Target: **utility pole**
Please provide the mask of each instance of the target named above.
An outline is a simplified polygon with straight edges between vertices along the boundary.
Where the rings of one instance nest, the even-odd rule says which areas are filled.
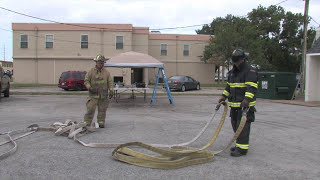
[[[4,47],[4,55],[3,59],[5,62],[6,57],[5,59],[5,44]]]
[[[301,76],[300,89],[300,93],[304,93],[305,91],[305,86],[306,64],[306,60],[307,42],[307,36],[308,18],[309,0],[303,0],[305,1],[304,18],[304,37],[303,44],[302,61],[302,69]]]

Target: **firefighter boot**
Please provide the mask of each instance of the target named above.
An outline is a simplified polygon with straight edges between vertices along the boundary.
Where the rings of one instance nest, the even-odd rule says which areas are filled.
[[[232,152],[236,150],[236,146],[232,147],[230,149],[231,153]]]
[[[99,127],[100,128],[105,128],[105,122],[100,120],[98,121]]]
[[[230,153],[231,156],[235,157],[239,157],[245,155],[246,155],[248,150],[239,148],[240,147],[236,147],[235,150]]]
[[[91,125],[91,121],[89,120],[84,120],[84,121],[86,124],[86,126],[90,127]]]

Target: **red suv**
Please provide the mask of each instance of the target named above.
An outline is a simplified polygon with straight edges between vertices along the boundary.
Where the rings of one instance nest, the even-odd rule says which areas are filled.
[[[68,71],[62,73],[59,79],[59,82],[58,87],[59,87],[67,91],[70,89],[73,89],[78,91],[85,90],[86,90],[86,88],[84,84],[84,80],[86,73],[85,71]]]

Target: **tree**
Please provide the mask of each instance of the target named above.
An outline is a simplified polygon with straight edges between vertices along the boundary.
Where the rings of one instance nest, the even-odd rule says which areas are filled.
[[[302,54],[302,45],[301,41],[303,38],[303,15],[300,13],[295,14],[291,12],[286,12],[282,7],[278,6],[271,6],[267,8],[260,6],[256,9],[254,9],[248,14],[248,18],[252,25],[257,27],[260,37],[263,41],[264,56],[271,65],[272,63],[272,70],[278,71],[299,72],[301,62]],[[309,41],[308,45],[310,48],[315,35],[315,31],[312,27],[308,32]]]
[[[199,33],[213,33],[214,37],[210,41],[209,45],[205,48],[204,53],[202,60],[206,62],[209,60],[211,61],[215,61],[216,64],[221,65],[221,61],[224,61],[223,65],[227,67],[230,66],[231,53],[235,49],[240,47],[251,53],[248,59],[249,63],[262,65],[268,63],[264,60],[262,62],[260,57],[264,57],[260,50],[261,48],[261,40],[258,38],[259,36],[256,30],[250,23],[246,18],[228,15],[224,18],[219,17],[213,20],[213,21],[209,30],[207,26],[196,32]],[[261,67],[268,66],[266,65]],[[216,58],[219,57],[219,59]]]
[[[247,18],[228,15],[224,18],[219,17],[213,20],[210,26],[206,25],[201,29],[196,31],[197,33],[214,35],[209,44],[204,50],[203,61],[221,61],[223,58],[227,66],[232,52],[235,48],[240,47],[251,53],[248,60],[249,64],[257,65],[261,70],[298,72],[301,62],[301,54],[302,46],[301,41],[303,34],[303,16],[300,14],[295,14],[291,12],[286,12],[281,6],[271,6],[267,8],[260,6],[249,13]],[[310,47],[315,35],[315,30],[311,28],[308,32],[308,47]],[[216,60],[218,56],[221,60]]]

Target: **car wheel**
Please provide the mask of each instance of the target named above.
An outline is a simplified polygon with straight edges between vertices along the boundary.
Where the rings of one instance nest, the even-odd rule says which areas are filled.
[[[185,85],[182,85],[181,90],[183,92],[186,90]]]
[[[199,90],[200,90],[200,84],[197,84],[196,89]]]
[[[69,89],[64,88],[66,89],[63,90],[68,91]]]
[[[75,87],[76,92],[77,91],[81,91],[82,89],[82,88],[81,84],[76,84]]]
[[[9,97],[10,95],[9,88],[5,90],[4,93],[4,97]]]

